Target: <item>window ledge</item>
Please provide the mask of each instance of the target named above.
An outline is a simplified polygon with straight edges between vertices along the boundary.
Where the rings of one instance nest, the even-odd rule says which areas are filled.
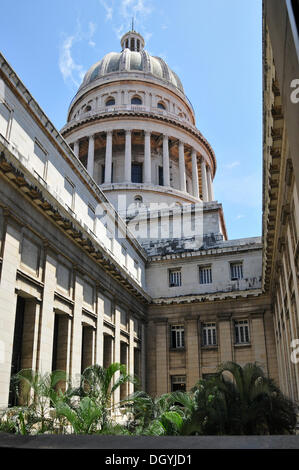
[[[170,351],[181,352],[185,352],[186,350],[186,348],[185,347],[177,348],[170,347]]]
[[[217,344],[215,345],[202,345],[201,348],[203,350],[216,350],[218,349],[218,345]]]
[[[248,343],[236,343],[235,342],[234,347],[240,348],[245,347],[251,347],[251,343],[250,342]]]

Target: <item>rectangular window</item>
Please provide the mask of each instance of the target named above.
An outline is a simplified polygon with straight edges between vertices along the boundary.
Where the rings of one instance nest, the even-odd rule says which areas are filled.
[[[250,341],[248,320],[240,320],[234,322],[235,334],[235,343],[238,344],[249,343]]]
[[[138,281],[140,281],[141,273],[141,271],[139,263],[137,260],[134,260],[134,265],[135,275]]]
[[[132,164],[131,173],[131,178],[133,183],[142,183],[142,177],[143,167],[141,163],[134,163]]]
[[[206,266],[204,267],[200,267],[199,270],[199,280],[200,284],[208,284],[212,283],[212,270],[211,266]]]
[[[186,391],[186,376],[171,376],[171,391],[173,392],[178,391],[182,391],[182,392]]]
[[[75,186],[72,182],[68,177],[65,177],[64,182],[64,187],[66,191],[65,190],[64,196],[64,200],[67,207],[69,210],[74,211],[75,190]]]
[[[164,185],[163,174],[163,166],[159,166],[159,170],[158,170],[159,172],[158,177],[159,181],[158,184],[162,186]]]
[[[88,205],[88,216],[90,220],[90,228],[95,234],[96,230],[96,222],[95,209],[90,205]]]
[[[185,348],[184,335],[184,326],[182,325],[175,325],[171,326],[171,347],[175,349]]]
[[[179,270],[169,270],[169,286],[172,287],[181,286],[181,271]]]
[[[230,266],[231,276],[231,280],[239,280],[243,279],[243,263],[241,262],[237,262],[239,263],[231,263]]]
[[[214,323],[204,323],[206,324],[202,324],[202,345],[205,346],[213,346],[217,344],[216,329],[216,324]]]
[[[121,309],[120,320],[121,325],[125,326],[126,329],[127,327],[127,316],[126,311],[122,310]]]
[[[127,266],[127,260],[128,262],[127,257],[128,259],[127,252],[127,248],[123,245],[121,245],[121,251],[122,255],[123,263],[125,266],[126,268]]]

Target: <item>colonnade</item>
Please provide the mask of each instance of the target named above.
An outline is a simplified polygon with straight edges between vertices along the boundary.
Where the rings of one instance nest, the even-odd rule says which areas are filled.
[[[211,171],[203,156],[200,157],[202,200],[206,202],[209,201],[214,201],[214,195]],[[152,184],[151,147],[151,132],[146,130],[144,133],[144,171],[143,184]],[[125,134],[124,183],[131,183],[132,151],[132,130],[125,130]],[[112,182],[112,151],[113,131],[111,130],[106,132],[105,167],[104,183],[108,184]],[[163,186],[170,187],[170,166],[169,143],[169,135],[163,134],[162,156],[163,154]],[[179,159],[179,190],[183,192],[187,192],[186,181],[185,146],[184,141],[178,141]],[[191,149],[192,169],[192,195],[196,198],[200,197],[198,166],[198,152],[193,148]],[[87,170],[93,178],[94,166],[95,144],[95,135],[89,135],[88,140]],[[73,143],[75,156],[79,157],[79,139]]]

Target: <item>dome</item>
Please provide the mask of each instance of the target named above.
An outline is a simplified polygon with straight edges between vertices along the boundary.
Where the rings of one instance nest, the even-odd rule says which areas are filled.
[[[144,45],[144,39],[140,34],[134,31],[130,31],[121,38],[122,52],[111,52],[105,55],[102,60],[93,65],[87,72],[79,89],[80,90],[98,79],[115,79],[115,74],[119,75],[133,72],[136,79],[136,74],[148,75],[149,79],[153,77],[162,81],[167,86],[173,86],[183,93],[184,91],[182,84],[176,73],[172,71],[165,61],[159,57],[151,56],[147,51],[143,49]]]

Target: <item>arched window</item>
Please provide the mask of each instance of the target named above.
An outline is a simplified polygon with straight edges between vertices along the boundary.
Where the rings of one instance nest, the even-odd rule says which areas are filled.
[[[142,101],[140,97],[136,96],[131,99],[131,104],[134,105],[142,105]]]
[[[108,98],[108,100],[106,102],[106,106],[114,106],[115,104],[115,99],[113,98]]]
[[[126,46],[124,47],[129,48],[129,41],[127,38],[126,42]]]
[[[163,102],[158,102],[157,107],[163,110],[166,110],[166,108]]]
[[[134,201],[137,203],[142,203],[143,201],[143,200],[142,196],[138,195],[137,194],[134,198]]]

